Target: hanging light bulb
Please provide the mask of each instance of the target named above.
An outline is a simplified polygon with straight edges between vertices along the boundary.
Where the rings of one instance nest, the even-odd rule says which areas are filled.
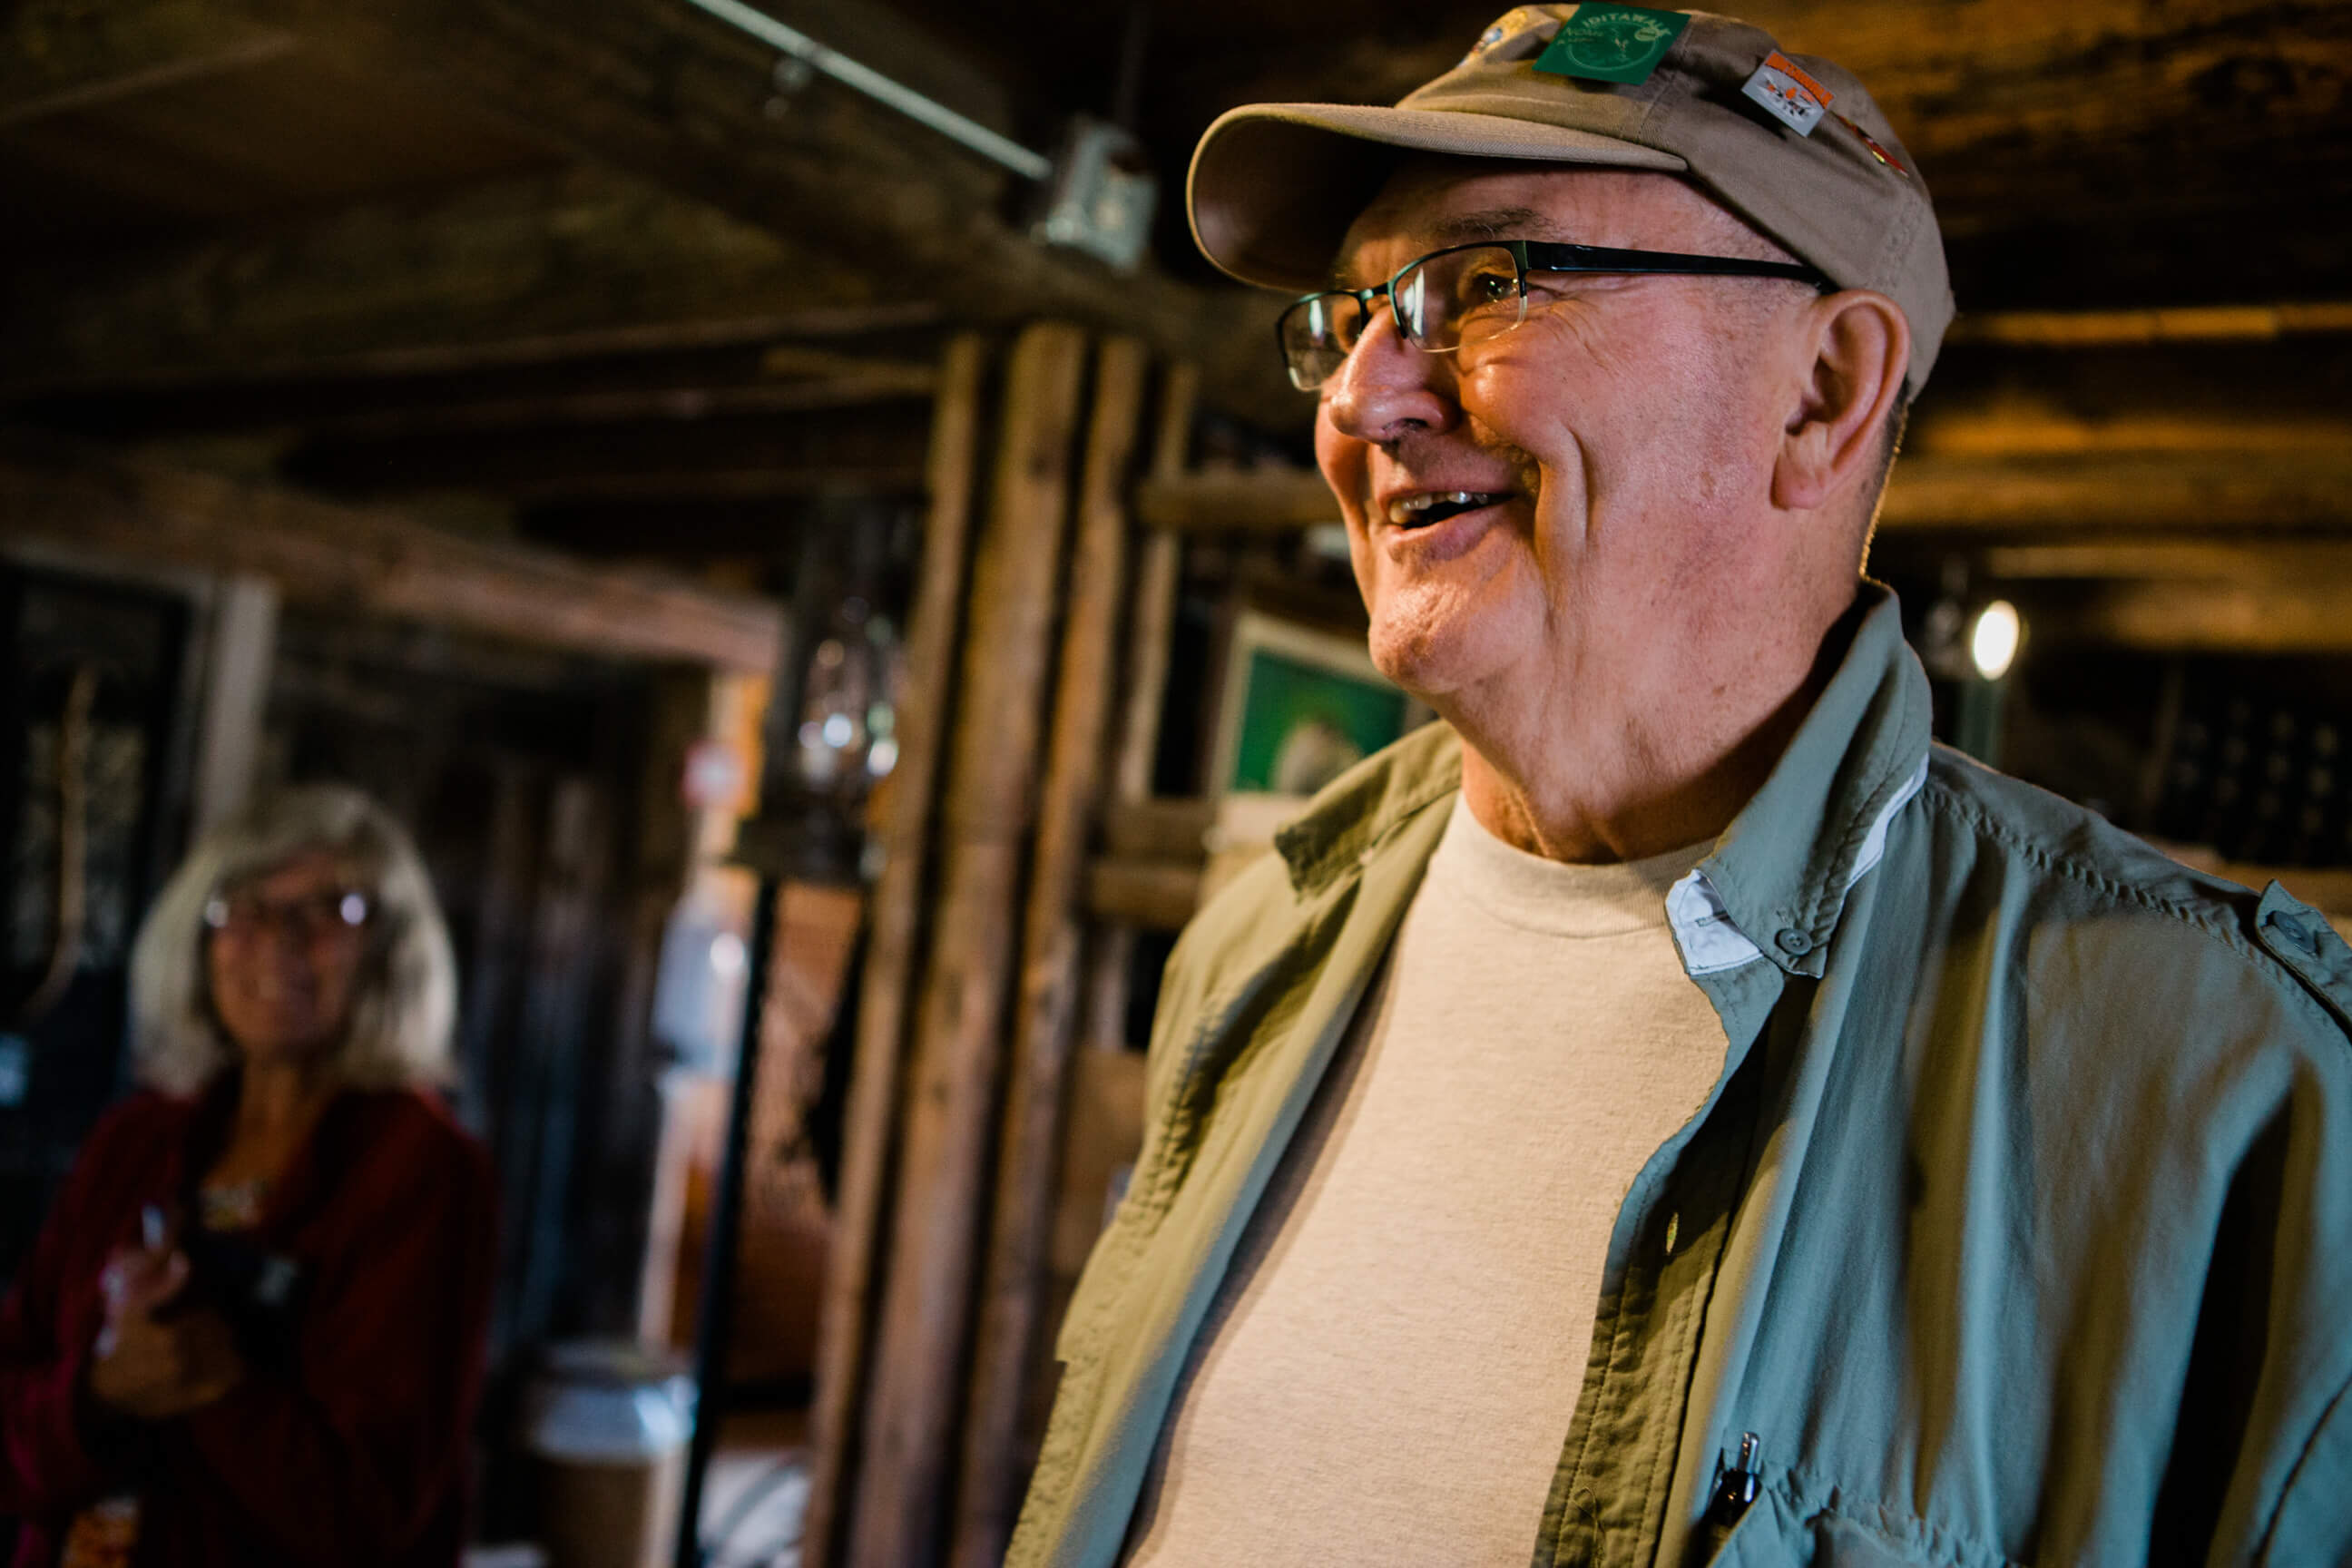
[[[1970,626],[1969,641],[1971,660],[1979,676],[1987,680],[1998,680],[2009,671],[2021,641],[2022,621],[2015,606],[2005,600],[1995,600],[1979,611]]]

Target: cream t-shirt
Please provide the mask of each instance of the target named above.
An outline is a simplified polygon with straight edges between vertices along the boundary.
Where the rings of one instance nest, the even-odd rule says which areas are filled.
[[[1584,1374],[1610,1235],[1622,1197],[1654,1151],[1696,1111],[1722,1069],[1727,1041],[1710,1003],[1684,972],[1666,921],[1665,894],[1707,846],[1616,866],[1569,866],[1526,854],[1494,837],[1458,803],[1383,969],[1245,1233],[1185,1368],[1131,1525],[1125,1562],[1134,1568],[1235,1568],[1269,1563],[1524,1564],[1531,1552]]]

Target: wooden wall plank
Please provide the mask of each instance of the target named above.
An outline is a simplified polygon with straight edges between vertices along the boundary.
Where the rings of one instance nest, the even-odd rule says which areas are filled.
[[[997,1568],[1010,1539],[1026,1468],[1020,1440],[1024,1401],[1043,1315],[1067,1072],[1076,1025],[1081,942],[1080,888],[1102,789],[1102,763],[1117,668],[1129,524],[1126,502],[1144,394],[1148,351],[1135,339],[1105,342],[1097,359],[1054,710],[1023,933],[1022,959],[987,1268],[980,1300],[951,1563],[958,1568]]]
[[[923,1568],[940,1555],[974,1269],[1005,1040],[1004,1024],[1017,929],[1016,902],[1037,773],[1070,489],[1069,468],[1086,356],[1086,335],[1076,326],[1045,322],[1024,331],[1011,353],[1003,399],[1004,419],[987,518],[976,549],[948,785],[935,930],[918,1014],[888,1255],[849,1561],[859,1568]]]
[[[898,757],[889,782],[892,797],[881,832],[886,862],[873,898],[824,1308],[821,1321],[811,1426],[812,1492],[803,1527],[803,1559],[811,1568],[830,1568],[845,1547],[867,1367],[871,1312],[878,1293],[882,1228],[909,1010],[919,976],[923,890],[966,580],[986,347],[977,333],[953,338],[943,355],[929,449],[929,505],[907,644],[906,694],[896,718]]]
[[[1113,799],[1119,804],[1140,803],[1151,795],[1181,584],[1183,543],[1173,529],[1157,525],[1148,528],[1139,550],[1129,613],[1118,750],[1112,759]],[[1113,922],[1102,927],[1088,956],[1083,1033],[1094,1049],[1123,1049],[1135,949],[1134,930]],[[1136,504],[1139,518],[1150,487],[1176,480],[1186,469],[1201,379],[1197,367],[1178,362],[1163,376],[1151,458],[1150,482],[1139,488]]]

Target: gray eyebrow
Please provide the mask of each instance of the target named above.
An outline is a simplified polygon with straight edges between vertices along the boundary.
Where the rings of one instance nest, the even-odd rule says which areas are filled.
[[[1464,243],[1476,240],[1528,237],[1550,237],[1552,226],[1544,214],[1528,207],[1506,207],[1464,215],[1444,221],[1432,228],[1433,237],[1452,243]]]
[[[1537,209],[1512,205],[1458,215],[1433,224],[1425,231],[1431,250],[1475,241],[1507,238],[1530,238],[1546,239],[1560,237],[1556,223]],[[1352,289],[1345,261],[1335,266],[1328,278],[1328,286],[1337,290]]]

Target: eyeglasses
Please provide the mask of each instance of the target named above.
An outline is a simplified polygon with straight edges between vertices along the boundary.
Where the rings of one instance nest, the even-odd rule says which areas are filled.
[[[1302,391],[1318,392],[1338,371],[1370,323],[1376,300],[1388,297],[1402,339],[1426,353],[1444,353],[1507,333],[1528,319],[1529,272],[1688,275],[1779,279],[1801,282],[1827,292],[1836,287],[1826,276],[1810,266],[1707,256],[1600,247],[1566,243],[1515,240],[1466,244],[1435,251],[1410,262],[1386,283],[1361,289],[1324,290],[1303,296],[1286,310],[1276,324],[1277,339],[1292,383]]]
[[[363,928],[374,915],[373,900],[365,892],[339,889],[287,900],[269,900],[250,893],[217,894],[206,901],[203,913],[205,924],[211,931],[244,939],[253,938],[274,927],[298,942],[309,942]]]

